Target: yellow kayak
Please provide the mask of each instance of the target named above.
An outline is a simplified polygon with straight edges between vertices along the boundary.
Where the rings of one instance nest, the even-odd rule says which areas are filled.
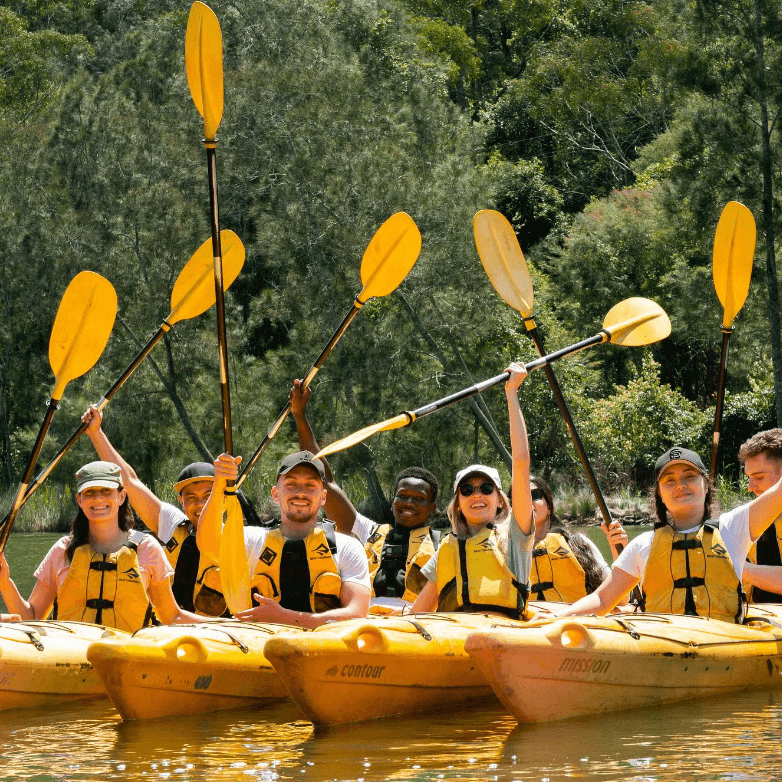
[[[145,628],[126,638],[92,643],[86,655],[99,675],[112,702],[123,718],[129,720],[198,713],[237,708],[289,698],[288,692],[264,654],[264,647],[269,638],[298,630],[287,626],[226,620],[195,625],[176,625]]]
[[[659,704],[754,688],[768,688],[782,685],[782,605],[752,605],[749,625],[742,626],[705,618],[664,614],[625,613],[601,617],[568,617],[525,624],[496,621],[494,627],[473,631],[467,640],[466,649],[477,662],[500,700],[519,722],[540,722]]]
[[[490,627],[498,622],[514,622],[487,615],[434,613],[402,616],[380,616],[328,624],[313,631],[280,635],[267,641],[265,654],[307,717],[316,725],[329,725],[462,705],[469,701],[494,702],[492,690],[475,662],[465,652],[464,643],[468,633]]]
[[[16,623],[0,623],[0,710],[24,707],[37,707],[48,706],[75,699],[105,696],[105,690],[100,680],[87,659],[87,651],[90,644],[100,639],[130,637],[124,632],[96,625],[67,621],[29,621]]]

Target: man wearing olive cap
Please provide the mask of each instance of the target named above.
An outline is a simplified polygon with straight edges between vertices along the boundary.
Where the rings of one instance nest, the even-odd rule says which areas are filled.
[[[370,587],[366,555],[358,540],[335,531],[330,521],[319,522],[318,515],[326,500],[324,464],[309,451],[300,451],[286,457],[279,466],[275,485],[271,489],[272,500],[280,507],[280,519],[268,527],[249,527],[245,529],[245,546],[253,599],[259,605],[236,614],[239,619],[314,628],[331,621],[366,616],[370,598]],[[198,546],[209,556],[217,558],[222,530],[222,499],[229,481],[236,481],[241,458],[224,453],[214,462],[215,478],[211,495],[203,510],[198,527]]]
[[[214,466],[206,462],[194,462],[182,470],[174,486],[181,508],[160,500],[140,479],[131,465],[124,460],[101,428],[102,414],[95,406],[91,406],[81,419],[87,424],[87,432],[99,457],[120,465],[124,485],[132,506],[147,527],[158,537],[174,570],[173,591],[178,603],[185,609],[207,616],[228,615],[220,584],[219,573],[216,562],[201,556],[197,546],[195,532],[201,512],[210,494],[214,480]]]

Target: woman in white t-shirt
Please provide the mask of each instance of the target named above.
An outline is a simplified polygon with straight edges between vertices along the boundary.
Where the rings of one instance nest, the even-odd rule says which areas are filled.
[[[665,452],[656,462],[655,506],[658,519],[653,532],[643,533],[630,542],[614,563],[610,577],[594,592],[558,613],[565,615],[607,614],[640,582],[644,599],[642,610],[706,616],[740,623],[743,616],[742,572],[748,551],[763,531],[782,511],[782,480],[758,498],[720,516],[718,523],[710,521],[712,489],[708,474],[698,453],[678,447]]]
[[[80,507],[73,520],[71,533],[56,542],[35,572],[37,580],[28,600],[23,599],[11,577],[5,556],[0,553],[0,592],[13,617],[21,620],[44,619],[54,609],[54,618],[89,622],[115,627],[132,632],[150,623],[153,608],[158,619],[166,624],[199,622],[203,619],[180,608],[173,596],[170,577],[174,574],[161,546],[152,536],[133,530],[133,516],[122,481],[120,467],[112,462],[96,461],[83,466],[77,473],[76,503]]]
[[[420,571],[429,580],[411,607],[413,611],[493,611],[517,617],[525,615],[528,596],[531,552],[534,541],[533,516],[529,477],[530,460],[526,428],[519,404],[518,390],[527,375],[526,367],[519,362],[508,367],[510,375],[505,387],[509,413],[513,465],[511,494],[513,499],[512,510],[508,497],[502,490],[499,474],[495,468],[482,465],[471,465],[458,473],[454,482],[454,497],[446,510],[453,530],[441,540],[439,548]]]

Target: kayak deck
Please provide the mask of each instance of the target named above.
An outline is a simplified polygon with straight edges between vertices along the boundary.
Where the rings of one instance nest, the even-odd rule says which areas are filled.
[[[483,628],[502,620],[493,615],[433,613],[402,616],[379,616],[330,624],[309,632],[298,632],[273,638],[267,643],[265,653],[307,717],[316,725],[331,725],[460,705],[474,700],[494,702],[493,692],[475,662],[464,650],[464,642],[469,632]]]
[[[470,633],[465,648],[475,659],[500,700],[519,722],[540,722],[630,708],[641,707],[758,687],[782,686],[782,606],[753,606],[751,625],[743,626],[697,617],[661,614],[625,613],[601,617],[570,617],[522,625],[497,622],[494,626]]]
[[[0,710],[19,708],[48,706],[75,699],[102,697],[106,694],[103,685],[87,659],[87,651],[90,644],[101,639],[128,637],[126,633],[97,625],[68,621],[41,620],[36,621],[0,623]]]
[[[123,640],[94,643],[89,649],[88,657],[101,679],[110,698],[122,717],[127,720],[144,719],[238,708],[288,698],[289,694],[264,654],[264,646],[269,638],[296,630],[287,626],[226,620],[195,625],[177,625],[146,628]]]

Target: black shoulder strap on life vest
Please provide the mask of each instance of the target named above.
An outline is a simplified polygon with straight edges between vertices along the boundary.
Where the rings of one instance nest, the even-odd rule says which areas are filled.
[[[190,534],[182,542],[176,564],[172,587],[173,594],[180,607],[192,613],[195,609],[193,603],[193,595],[200,562],[200,552],[197,546],[195,534]]]

